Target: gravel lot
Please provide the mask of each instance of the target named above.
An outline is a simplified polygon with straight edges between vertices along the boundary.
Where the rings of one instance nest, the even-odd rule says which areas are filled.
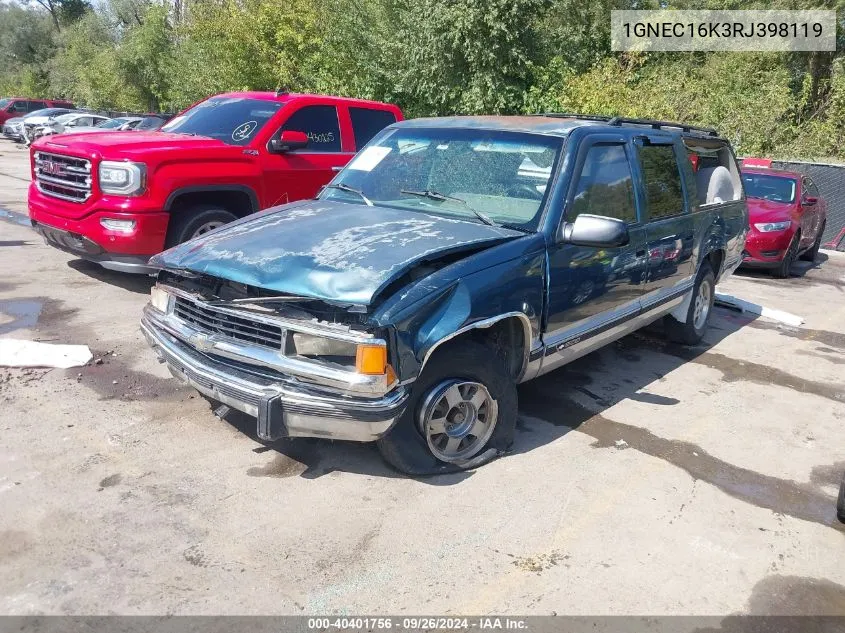
[[[0,614],[278,614],[323,613],[420,614],[845,614],[845,531],[835,518],[835,497],[845,464],[845,255],[826,252],[815,265],[796,266],[793,278],[781,282],[758,273],[734,276],[720,291],[804,317],[804,327],[793,328],[719,308],[703,345],[690,349],[667,345],[657,333],[640,333],[520,388],[521,420],[513,453],[472,473],[416,480],[399,476],[383,464],[374,446],[303,440],[264,446],[254,438],[254,425],[242,418],[216,419],[203,399],[176,381],[155,360],[138,331],[139,314],[148,297],[150,279],[108,272],[44,245],[25,223],[28,154],[5,139],[0,142],[0,288],[0,336],[89,345],[101,363],[70,370],[0,370]]]

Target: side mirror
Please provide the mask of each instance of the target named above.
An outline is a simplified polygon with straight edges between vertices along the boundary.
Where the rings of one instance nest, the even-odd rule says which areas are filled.
[[[612,247],[620,247],[628,244],[629,240],[627,225],[623,220],[602,216],[582,214],[577,216],[574,222],[564,224],[562,237],[564,242],[576,245],[601,248]]]
[[[272,153],[283,153],[294,150],[303,148],[307,146],[309,141],[308,137],[304,132],[287,130],[282,132],[280,138],[276,139],[271,139],[268,145],[268,150]]]
[[[818,203],[818,198],[816,197],[806,197],[804,200],[803,204],[809,206],[810,206],[814,205]]]

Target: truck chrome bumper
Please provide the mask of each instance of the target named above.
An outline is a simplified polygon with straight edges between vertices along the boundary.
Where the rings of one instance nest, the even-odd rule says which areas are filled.
[[[171,373],[203,394],[247,414],[257,418],[257,434],[262,439],[273,440],[283,437],[316,437],[365,442],[374,441],[385,435],[404,411],[409,393],[404,387],[398,387],[383,397],[375,398],[351,397],[326,393],[303,385],[292,378],[273,378],[214,359],[198,352],[156,325],[145,315],[141,321],[141,330],[161,362],[166,363]]]

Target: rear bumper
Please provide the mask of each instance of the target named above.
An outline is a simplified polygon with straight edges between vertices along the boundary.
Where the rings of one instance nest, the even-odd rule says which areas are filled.
[[[257,419],[257,434],[262,439],[273,440],[283,437],[316,437],[365,442],[377,440],[386,434],[402,414],[407,403],[408,391],[403,387],[396,388],[383,397],[375,398],[352,397],[329,393],[307,386],[291,377],[272,377],[202,354],[156,325],[146,312],[141,321],[141,330],[161,362],[166,363],[171,373],[203,394]]]

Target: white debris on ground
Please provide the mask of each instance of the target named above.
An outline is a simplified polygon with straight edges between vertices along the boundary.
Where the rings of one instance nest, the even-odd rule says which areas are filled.
[[[717,292],[715,296],[716,303],[739,309],[743,312],[757,315],[783,323],[787,325],[796,327],[804,324],[804,318],[787,312],[767,307],[729,295]]]
[[[55,344],[16,339],[0,339],[0,366],[13,367],[36,367],[67,368],[86,365],[92,358],[92,354],[87,345],[75,345]]]

